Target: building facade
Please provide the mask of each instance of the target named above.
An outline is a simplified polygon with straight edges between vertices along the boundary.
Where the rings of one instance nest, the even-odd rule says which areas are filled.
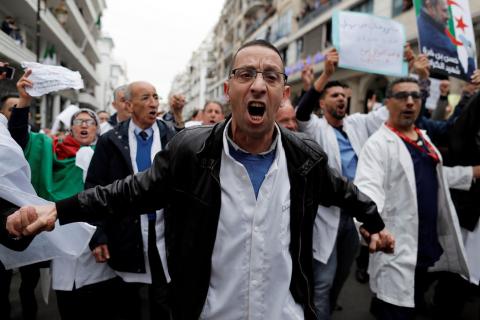
[[[415,51],[418,52],[417,28],[415,14],[411,1],[405,0],[226,0],[220,17],[213,31],[212,47],[214,60],[206,91],[202,94],[208,99],[215,99],[225,102],[223,94],[223,83],[227,79],[233,55],[242,43],[256,39],[265,39],[273,43],[280,51],[287,67],[288,82],[292,89],[292,99],[301,92],[301,70],[304,63],[312,63],[317,77],[323,69],[322,57],[332,46],[331,33],[332,29],[331,20],[334,9],[369,13],[380,16],[392,18],[404,25],[407,40]],[[346,82],[352,90],[351,112],[362,112],[366,110],[366,96],[372,92],[384,92],[390,78],[379,75],[362,73],[350,70],[342,69],[335,73],[334,78]],[[477,47],[477,56],[480,42],[480,1],[474,0],[468,0],[473,18]],[[188,73],[183,75],[188,79]]]
[[[20,65],[22,61],[37,61],[45,64],[60,65],[75,71],[79,71],[84,82],[84,89],[78,90],[66,90],[46,95],[36,101],[36,106],[31,109],[35,120],[42,128],[50,126],[54,118],[65,108],[71,104],[98,110],[106,107],[102,90],[96,88],[104,86],[103,82],[111,79],[98,71],[98,66],[102,64],[102,59],[106,58],[99,42],[105,41],[101,31],[101,19],[102,13],[106,8],[106,0],[2,0],[0,4],[0,17],[2,24],[8,19],[13,19],[17,29],[14,33],[7,34],[3,28],[0,34],[0,60],[8,62],[18,70],[14,81],[3,81],[0,88],[1,92],[15,91],[15,82],[23,73]]]

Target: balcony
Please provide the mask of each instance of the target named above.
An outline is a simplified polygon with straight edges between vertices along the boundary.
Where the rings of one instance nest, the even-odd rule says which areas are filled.
[[[4,32],[0,31],[0,46],[2,54],[6,56],[6,58],[19,64],[23,61],[36,61],[36,55],[32,52],[26,48],[16,43],[14,39],[13,39]]]
[[[245,15],[251,15],[256,12],[259,8],[263,7],[267,4],[266,1],[262,0],[246,0],[245,3]]]
[[[306,25],[320,15],[335,5],[341,2],[341,0],[317,0],[312,4],[306,3],[301,11],[297,17],[299,28],[301,28]]]
[[[91,94],[86,92],[80,92],[78,95],[78,101],[80,104],[85,106],[86,105],[95,110],[97,110],[99,107],[98,102],[95,97]]]
[[[246,39],[247,38],[263,25],[265,21],[275,14],[276,10],[276,9],[271,6],[267,6],[262,8],[256,11],[257,15],[251,16],[245,16],[246,22],[245,31],[244,35]],[[258,14],[259,10],[262,10],[261,14]]]

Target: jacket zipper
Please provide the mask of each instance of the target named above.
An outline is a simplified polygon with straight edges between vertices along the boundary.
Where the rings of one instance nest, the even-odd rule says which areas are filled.
[[[310,298],[311,296],[309,283],[308,279],[303,270],[301,262],[302,239],[301,231],[303,223],[303,221],[305,213],[305,198],[306,194],[305,191],[307,183],[307,177],[304,177],[304,191],[302,197],[302,214],[300,222],[300,230],[299,243],[298,262],[300,271],[303,277],[307,284],[307,306],[312,312],[315,316],[316,318],[316,314],[314,309],[311,304],[311,300]]]

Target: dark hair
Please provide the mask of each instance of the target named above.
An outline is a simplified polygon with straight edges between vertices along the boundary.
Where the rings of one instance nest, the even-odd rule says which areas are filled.
[[[349,88],[345,83],[338,81],[329,81],[325,86],[322,91],[320,95],[320,99],[323,99],[326,93],[326,92],[329,88],[336,87]]]
[[[213,103],[219,105],[221,109],[222,113],[224,113],[224,109],[223,105],[219,101],[213,100],[207,100],[204,105],[203,109],[201,110],[205,111],[206,107],[211,103]]]
[[[233,57],[230,67],[230,71],[231,70],[233,69],[237,54],[242,50],[248,47],[257,46],[265,47],[270,49],[276,52],[280,58],[282,62],[282,72],[284,72],[284,62],[280,52],[273,44],[265,40],[261,39],[256,39],[243,44],[236,52]]]
[[[2,95],[0,99],[0,110],[3,109],[5,103],[8,99],[13,98],[19,98],[19,95],[16,93],[10,93],[8,94]]]
[[[402,78],[398,78],[390,82],[387,88],[386,93],[386,97],[388,98],[392,97],[393,91],[393,87],[398,84],[401,83],[414,83],[418,85],[420,85],[419,84],[418,80],[412,77],[400,77]]]

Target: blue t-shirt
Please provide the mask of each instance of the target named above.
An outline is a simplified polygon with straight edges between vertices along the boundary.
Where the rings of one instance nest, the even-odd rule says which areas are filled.
[[[261,186],[269,169],[275,158],[276,148],[270,151],[265,154],[261,154],[256,155],[237,150],[229,143],[229,150],[230,154],[234,159],[242,164],[246,168],[254,190],[256,199],[258,197],[258,193]]]
[[[337,128],[334,127],[341,156],[342,174],[345,177],[350,181],[354,181],[357,166],[358,158],[346,134],[341,127]]]
[[[428,267],[433,265],[440,257],[443,252],[443,250],[438,240],[437,226],[438,206],[438,185],[436,167],[437,163],[426,153],[419,150],[410,144],[404,141],[411,156],[413,163],[415,175],[417,197],[418,215],[419,226],[418,227],[418,240],[417,267]],[[422,139],[422,147],[425,148],[425,144]]]

